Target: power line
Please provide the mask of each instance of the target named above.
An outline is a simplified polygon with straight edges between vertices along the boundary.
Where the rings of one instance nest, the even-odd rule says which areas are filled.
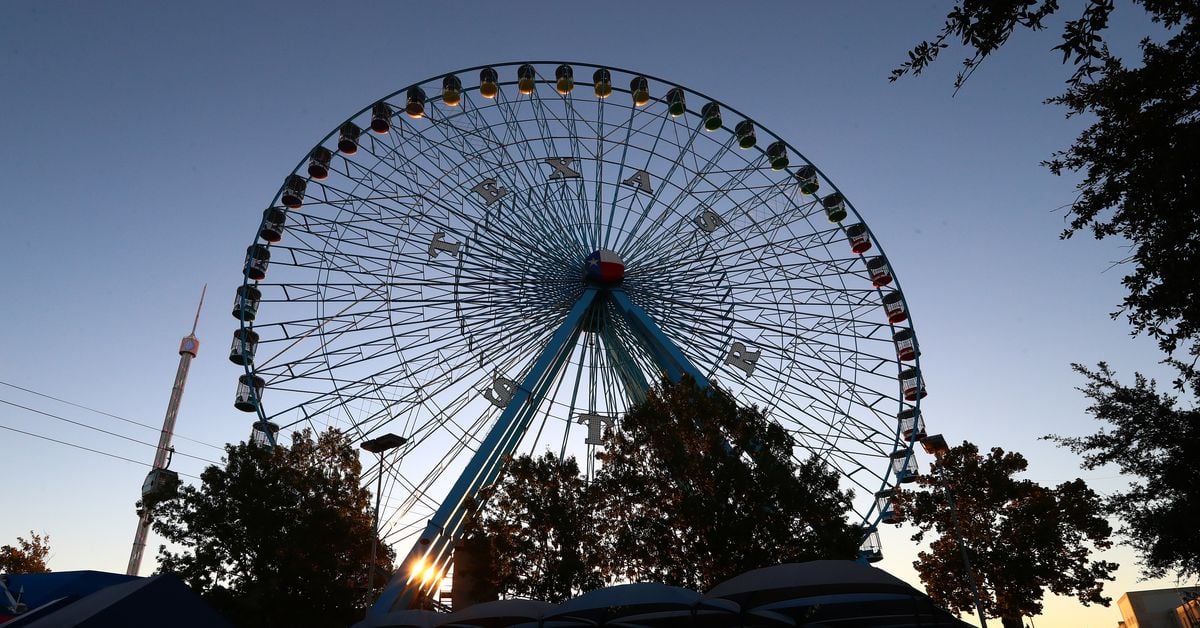
[[[89,429],[126,440],[132,442],[144,445],[157,449],[157,445],[77,421],[25,406],[2,399],[0,399],[1,403],[22,409],[31,412]],[[178,451],[174,451],[175,454],[195,459],[215,465],[219,465],[220,463],[198,456]]]
[[[148,467],[152,467],[153,465],[107,452],[86,447],[81,445],[26,431],[0,424],[0,429],[4,429],[40,439],[49,441],[86,451]],[[179,475],[199,480],[200,478],[190,474],[179,472]]]
[[[2,385],[48,399],[52,400],[135,425],[156,431],[161,431],[161,428],[90,407],[34,390],[3,381],[0,381],[0,385]],[[174,436],[178,438],[223,451],[223,447],[175,433]]]

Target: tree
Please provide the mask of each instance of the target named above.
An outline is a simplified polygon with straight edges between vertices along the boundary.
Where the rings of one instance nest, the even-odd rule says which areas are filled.
[[[944,491],[951,491],[956,502],[957,523],[968,549],[974,574],[978,580],[984,614],[1000,618],[1006,628],[1021,628],[1023,616],[1040,614],[1044,592],[1075,596],[1085,605],[1096,603],[1108,606],[1111,599],[1103,596],[1103,580],[1112,580],[1115,563],[1090,558],[1092,549],[1108,549],[1111,531],[1100,497],[1078,479],[1049,489],[1029,480],[1014,478],[1029,466],[1021,454],[994,448],[983,456],[976,445],[966,442],[939,455],[930,473],[917,479],[922,490],[901,492],[901,511],[918,529],[912,540],[919,542],[930,532],[937,534],[927,551],[920,552],[914,565],[930,597],[938,604],[960,613],[974,611],[974,600],[956,537],[956,525]]]
[[[1106,465],[1116,465],[1122,473],[1139,479],[1107,499],[1108,508],[1122,522],[1118,533],[1139,552],[1144,574],[1160,578],[1172,570],[1181,576],[1200,576],[1200,493],[1200,424],[1200,410],[1177,408],[1177,398],[1157,392],[1155,382],[1137,374],[1133,386],[1121,385],[1106,364],[1101,363],[1095,372],[1079,365],[1073,367],[1089,380],[1081,390],[1093,402],[1087,411],[1111,428],[1085,437],[1048,437],[1083,457],[1083,468],[1093,469]]]
[[[1195,270],[1200,264],[1200,170],[1192,165],[1200,149],[1200,7],[1194,0],[1137,0],[1153,20],[1172,32],[1165,43],[1142,39],[1140,65],[1129,65],[1111,53],[1102,35],[1114,6],[1111,0],[1084,0],[1081,18],[1066,22],[1062,44],[1056,47],[1077,68],[1067,83],[1067,91],[1047,102],[1066,107],[1068,116],[1086,115],[1095,121],[1068,147],[1044,163],[1053,174],[1083,173],[1076,199],[1067,211],[1070,222],[1063,239],[1087,229],[1098,239],[1117,236],[1132,243],[1132,254],[1123,261],[1132,267],[1122,281],[1127,293],[1114,317],[1124,314],[1135,332],[1153,337],[1179,375],[1173,385],[1196,400],[1200,387],[1200,289]],[[1176,399],[1156,393],[1154,384],[1135,372],[1134,386],[1119,384],[1103,362],[1096,371],[1074,366],[1090,380],[1083,392],[1092,400],[1091,414],[1116,429],[1080,438],[1052,437],[1084,457],[1084,467],[1091,468],[1111,462],[1140,480],[1107,502],[1122,519],[1121,537],[1142,553],[1143,573],[1158,577],[1171,570],[1195,575],[1200,569],[1194,548],[1200,545],[1200,533],[1185,518],[1197,514],[1195,474],[1186,469],[1187,451],[1195,452],[1194,411],[1176,409]],[[937,38],[919,44],[892,74],[892,81],[907,73],[920,74],[955,39],[972,51],[955,83],[956,89],[1019,28],[1042,29],[1045,18],[1059,10],[1057,0],[1006,0],[991,2],[962,0],[954,6]]]
[[[0,546],[0,573],[14,574],[37,573],[46,573],[50,572],[46,565],[46,561],[50,551],[48,534],[39,535],[30,530],[30,538],[17,537],[15,545],[6,545]]]
[[[1122,280],[1128,292],[1114,318],[1124,313],[1136,332],[1151,335],[1169,357],[1185,345],[1190,358],[1173,362],[1187,378],[1197,378],[1196,361],[1200,354],[1200,289],[1193,270],[1200,266],[1200,172],[1192,165],[1200,149],[1200,26],[1196,25],[1200,7],[1192,0],[1138,0],[1153,20],[1174,32],[1165,44],[1143,39],[1141,65],[1132,68],[1111,53],[1102,35],[1114,6],[1112,0],[1084,0],[1081,18],[1066,22],[1059,50],[1076,68],[1065,93],[1047,101],[1067,108],[1068,116],[1086,115],[1096,120],[1077,137],[1073,145],[1044,163],[1052,173],[1082,172],[1077,197],[1067,211],[1071,224],[1061,235],[1065,239],[1086,228],[1098,239],[1117,236],[1132,242],[1134,251],[1125,261],[1133,268]],[[1057,0],[960,0],[952,9],[936,39],[919,43],[909,54],[909,60],[891,73],[893,81],[907,73],[920,74],[955,38],[971,51],[955,83],[956,89],[1019,28],[1042,30],[1046,18],[1060,9]]]
[[[374,525],[368,491],[361,486],[359,457],[348,436],[330,428],[315,439],[308,429],[293,435],[291,447],[266,448],[249,442],[226,446],[225,467],[209,466],[201,475],[201,486],[185,486],[174,496],[152,506],[155,531],[183,551],[159,550],[160,572],[174,572],[238,625],[269,626],[347,625],[361,618],[367,602],[366,577]],[[382,543],[376,568],[390,570],[394,553]]]
[[[749,569],[782,563],[828,558],[855,558],[862,531],[847,521],[851,495],[839,489],[838,474],[813,456],[799,462],[793,460],[793,439],[779,424],[765,417],[757,407],[740,407],[720,390],[703,391],[687,378],[678,385],[662,384],[623,417],[619,429],[606,432],[596,486],[605,525],[606,573],[625,580],[647,579],[702,590]]]
[[[551,452],[537,458],[526,455],[508,460],[501,480],[481,493],[479,503],[485,505],[473,513],[467,524],[469,542],[476,542],[475,549],[482,549],[490,573],[478,574],[507,596],[559,602],[600,586],[603,580],[597,568],[597,553],[600,543],[593,507],[593,491],[585,481],[574,458],[560,459]]]
[[[655,581],[702,590],[748,569],[785,562],[829,558],[855,558],[862,531],[847,521],[851,495],[839,489],[838,474],[815,458],[795,462],[791,436],[755,408],[740,408],[723,393],[702,391],[690,380],[678,385],[663,384],[622,418],[619,430],[607,429],[598,459],[603,463],[592,483],[585,486],[574,460],[560,461],[552,455],[512,460],[481,518],[470,528],[493,535],[489,545],[499,552],[496,562],[500,590],[558,599],[613,581]],[[534,590],[530,582],[545,580],[549,593]]]

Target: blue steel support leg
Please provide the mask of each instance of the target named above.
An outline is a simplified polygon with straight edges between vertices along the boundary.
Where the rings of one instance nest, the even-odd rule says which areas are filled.
[[[698,370],[654,322],[646,312],[632,302],[623,290],[614,287],[611,291],[611,297],[619,312],[629,321],[657,362],[664,369],[671,380],[676,382],[680,380],[683,374],[690,375],[701,389],[706,389],[710,386],[707,378]]]
[[[602,343],[609,360],[615,367],[616,372],[627,392],[631,405],[644,403],[650,388],[643,372],[637,365],[625,344],[620,340],[612,328],[602,330],[600,334]]]
[[[432,567],[440,574],[449,566],[453,546],[465,515],[463,506],[468,497],[473,497],[482,488],[494,482],[500,471],[504,457],[512,453],[523,436],[535,411],[559,369],[569,356],[580,333],[580,325],[589,308],[596,299],[597,289],[589,286],[583,292],[515,392],[496,423],[483,441],[443,502],[368,614],[367,625],[392,611],[407,608],[424,588],[420,573],[414,573],[416,567]]]

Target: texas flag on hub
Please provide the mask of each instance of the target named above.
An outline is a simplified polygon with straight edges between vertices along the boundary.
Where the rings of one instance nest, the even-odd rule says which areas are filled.
[[[588,256],[585,260],[585,277],[589,280],[604,283],[615,283],[622,280],[624,272],[624,264],[622,260],[615,252],[605,249],[601,249]]]

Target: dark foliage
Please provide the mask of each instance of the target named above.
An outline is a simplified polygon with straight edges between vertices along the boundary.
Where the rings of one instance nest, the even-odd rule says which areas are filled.
[[[1026,470],[1027,462],[1021,454],[994,448],[984,456],[974,444],[966,442],[940,455],[930,474],[918,479],[922,490],[903,493],[902,511],[919,528],[912,540],[920,542],[931,532],[936,534],[928,551],[921,551],[914,565],[930,596],[939,604],[959,612],[974,612],[974,601],[955,536],[955,524],[943,489],[952,491],[957,503],[957,515],[979,585],[985,615],[1001,618],[1005,626],[1022,626],[1021,617],[1040,614],[1044,592],[1076,596],[1082,603],[1107,605],[1111,600],[1102,594],[1103,580],[1111,580],[1116,563],[1089,560],[1093,548],[1107,549],[1111,532],[1100,497],[1078,479],[1051,489],[1014,476]]]
[[[573,459],[562,461],[549,454],[535,460],[526,456],[511,461],[481,517],[471,519],[469,535],[489,534],[501,592],[558,600],[613,581],[655,581],[702,590],[746,570],[782,562],[856,557],[861,531],[847,522],[850,495],[838,488],[838,475],[818,460],[794,461],[791,436],[755,408],[740,408],[721,394],[707,394],[689,381],[679,385],[663,385],[623,418],[619,430],[607,430],[603,447],[597,456],[603,463],[592,483],[586,486]]]
[[[1068,116],[1085,115],[1096,120],[1067,148],[1044,163],[1053,173],[1074,172],[1084,175],[1075,201],[1068,210],[1069,226],[1061,235],[1065,238],[1087,229],[1097,238],[1116,236],[1132,242],[1132,254],[1122,261],[1133,267],[1123,281],[1128,293],[1115,316],[1126,315],[1136,333],[1147,333],[1170,355],[1183,346],[1190,357],[1175,362],[1186,378],[1196,378],[1195,364],[1200,352],[1200,287],[1195,279],[1200,260],[1200,170],[1193,165],[1200,150],[1200,32],[1196,23],[1200,5],[1190,0],[1140,0],[1140,4],[1154,21],[1170,29],[1171,36],[1164,44],[1142,39],[1140,64],[1130,65],[1111,54],[1102,36],[1114,7],[1111,0],[1084,0],[1080,18],[1066,22],[1058,50],[1076,68],[1065,93],[1047,101],[1067,108]],[[1060,9],[1057,0],[962,0],[953,7],[938,37],[915,46],[905,63],[892,72],[892,81],[908,73],[919,74],[954,40],[971,51],[956,81],[957,89],[987,56],[997,51],[1017,28],[1041,29],[1046,18]]]
[[[159,548],[160,571],[175,573],[239,626],[320,626],[347,625],[360,619],[368,602],[365,585],[373,528],[368,491],[360,486],[358,453],[347,436],[331,429],[314,440],[308,430],[294,435],[291,447],[268,448],[246,443],[226,446],[226,467],[209,466],[202,474],[200,487],[184,486],[176,496],[153,505],[154,530],[168,541],[183,548],[180,552]],[[394,553],[381,542],[377,568],[390,571]]]
[[[479,501],[485,507],[476,511],[468,521],[466,535],[479,543],[473,549],[484,552],[489,569],[486,580],[507,596],[559,602],[599,586],[604,582],[597,569],[599,545],[598,526],[592,510],[594,490],[588,487],[574,458],[560,459],[551,452],[540,457],[522,456],[508,460],[502,480],[482,492]]]
[[[603,451],[597,455],[604,464],[596,479],[603,514],[606,575],[625,580],[650,580],[702,590],[749,569],[781,563],[828,558],[854,559],[862,533],[846,521],[851,495],[839,489],[837,473],[812,456],[798,464],[793,457],[793,440],[779,424],[766,418],[757,408],[739,407],[721,392],[706,393],[687,380],[679,385],[663,385],[621,419],[621,429],[607,432]]]
[[[893,70],[889,78],[893,82],[909,73],[918,75],[937,59],[941,52],[949,47],[948,41],[957,40],[971,51],[971,56],[966,58],[954,84],[956,90],[960,88],[984,59],[1005,44],[1018,27],[1039,30],[1044,28],[1043,20],[1058,10],[1057,0],[962,0],[951,9],[941,30],[933,40],[921,42],[908,53],[909,60]],[[1105,0],[1088,0],[1089,6],[1106,4]]]
[[[1174,387],[1194,397],[1200,389],[1200,282],[1196,281],[1200,260],[1200,169],[1195,166],[1200,150],[1200,5],[1193,0],[1137,0],[1153,21],[1167,28],[1166,41],[1141,40],[1141,63],[1129,64],[1111,54],[1102,35],[1114,6],[1111,0],[1084,0],[1081,18],[1066,22],[1059,51],[1076,68],[1065,93],[1047,101],[1067,108],[1068,116],[1085,115],[1093,121],[1067,150],[1060,151],[1044,164],[1055,174],[1079,173],[1078,196],[1068,210],[1069,225],[1062,238],[1087,229],[1098,239],[1116,237],[1130,243],[1131,254],[1121,262],[1132,268],[1122,280],[1127,293],[1114,317],[1126,316],[1136,334],[1152,336],[1179,374]],[[1200,573],[1197,548],[1196,518],[1196,472],[1186,468],[1187,452],[1196,455],[1195,411],[1176,409],[1176,399],[1159,394],[1139,373],[1132,388],[1116,382],[1105,364],[1095,372],[1076,366],[1090,380],[1084,391],[1093,403],[1090,413],[1114,429],[1081,438],[1053,437],[1083,456],[1087,469],[1111,462],[1140,480],[1108,502],[1121,519],[1123,538],[1140,551],[1145,574],[1158,577],[1173,570],[1183,575]],[[972,52],[956,82],[957,89],[985,57],[999,49],[1016,28],[1041,29],[1045,18],[1059,9],[1058,2],[961,0],[953,7],[938,38],[918,45],[891,78],[920,73],[955,39]]]
[[[1124,474],[1138,479],[1108,499],[1108,509],[1122,522],[1118,532],[1139,552],[1144,573],[1152,577],[1161,577],[1172,571],[1181,576],[1200,576],[1200,455],[1200,410],[1178,408],[1176,398],[1157,392],[1155,383],[1138,374],[1132,387],[1120,384],[1106,364],[1101,363],[1096,372],[1075,364],[1075,369],[1089,379],[1082,390],[1093,402],[1088,411],[1107,428],[1086,437],[1049,437],[1084,457],[1083,468],[1092,469],[1113,464]]]
[[[15,545],[6,545],[0,546],[0,573],[9,574],[46,573],[50,572],[46,565],[46,560],[50,551],[48,535],[39,535],[31,531],[29,540],[22,537],[17,537]]]
[[[1086,227],[1098,238],[1118,236],[1131,241],[1133,271],[1122,279],[1127,291],[1122,308],[1135,330],[1156,338],[1161,348],[1169,354],[1185,343],[1194,355],[1200,327],[1200,292],[1195,271],[1200,262],[1200,170],[1194,166],[1200,147],[1200,37],[1191,22],[1165,46],[1144,42],[1144,67],[1126,69],[1118,59],[1106,58],[1102,77],[1050,101],[1067,106],[1075,114],[1089,113],[1098,119],[1078,137],[1074,145],[1047,163],[1055,175],[1067,170],[1085,174],[1071,211],[1071,224],[1064,237]]]

